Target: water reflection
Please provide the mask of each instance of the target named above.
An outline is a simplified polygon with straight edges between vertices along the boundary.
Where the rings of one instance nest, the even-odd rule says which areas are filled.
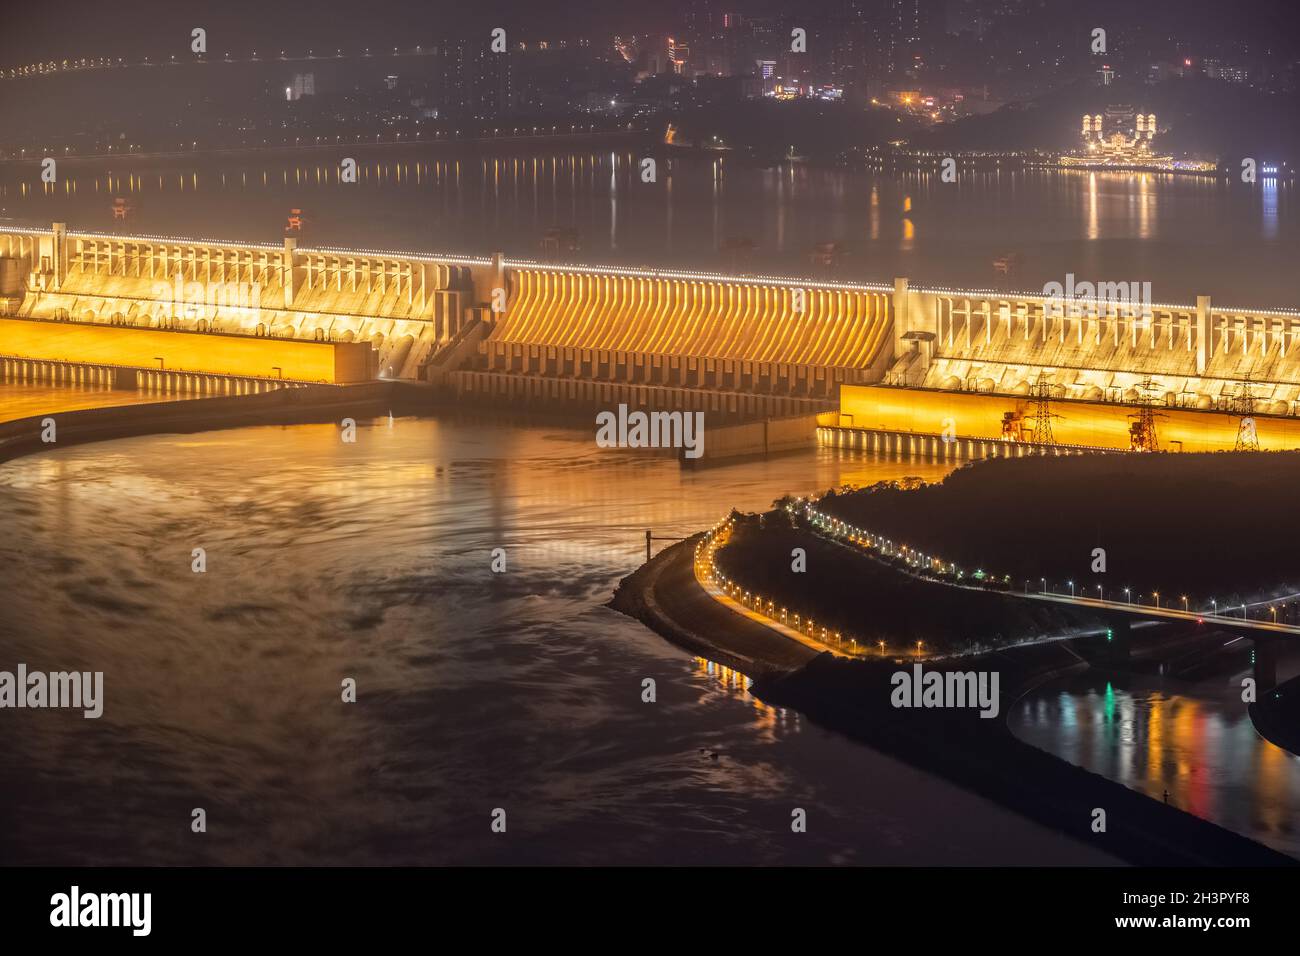
[[[777,734],[797,734],[802,730],[801,715],[796,711],[786,708],[778,708],[765,703],[751,693],[752,678],[730,667],[696,656],[694,661],[697,674],[709,680],[729,696],[753,708],[757,720],[750,725],[752,729],[763,734],[767,740],[776,739]]]
[[[1279,232],[1279,186],[1277,178],[1273,176],[1265,175],[1260,183],[1262,202],[1262,232],[1265,237],[1271,239],[1277,239]]]
[[[1098,174],[1094,172],[1088,174],[1088,179],[1086,196],[1087,202],[1087,239],[1092,240],[1100,239],[1100,226],[1098,210]]]
[[[1120,281],[1139,271],[1164,300],[1191,301],[1194,294],[1210,294],[1231,305],[1293,306],[1289,266],[1300,240],[1293,183],[1263,176],[1253,202],[1214,178],[1120,172],[963,170],[955,184],[941,184],[933,174],[816,167],[685,152],[657,155],[657,183],[641,183],[640,154],[619,143],[615,149],[501,148],[492,151],[385,148],[358,154],[358,182],[341,185],[339,155],[313,151],[311,161],[232,158],[163,163],[137,159],[68,166],[58,183],[41,183],[36,169],[15,165],[0,169],[0,216],[40,224],[65,220],[72,228],[267,241],[280,237],[287,208],[307,208],[312,214],[308,244],[539,256],[545,232],[556,227],[577,230],[577,248],[564,256],[586,261],[795,274],[808,272],[810,251],[831,241],[844,249],[831,270],[838,278],[886,281],[903,274],[915,282],[972,288],[1035,288],[1072,272],[1090,279]],[[1233,270],[1224,270],[1215,238],[1230,234],[1238,254]],[[1014,250],[1022,255],[1017,274],[1000,276],[991,261]],[[753,241],[742,263],[725,247],[731,238]],[[111,207],[117,197],[132,200],[127,221],[114,220]]]
[[[163,393],[132,389],[116,389],[108,385],[86,384],[36,384],[0,375],[0,422],[79,409],[188,399],[202,396],[189,393]]]
[[[9,462],[0,469],[1,656],[4,660],[104,670],[108,700],[102,721],[26,721],[0,764],[4,808],[22,827],[0,827],[0,855],[9,861],[103,863],[453,863],[457,862],[950,863],[1108,862],[1102,855],[840,737],[810,730],[797,714],[755,699],[744,674],[678,651],[636,622],[603,607],[617,581],[642,561],[645,527],[674,537],[706,527],[732,506],[760,509],[782,494],[911,474],[943,475],[950,465],[821,449],[727,468],[683,470],[674,459],[597,449],[588,430],[511,426],[492,419],[383,419],[361,423],[356,445],[341,444],[335,426],[266,427],[85,445]],[[171,815],[200,798],[224,824],[211,841],[192,842]],[[509,845],[472,823],[494,806],[511,806]],[[788,840],[790,806],[807,807],[819,823],[804,839]],[[355,710],[337,705],[340,676],[355,676],[361,693]],[[191,547],[207,548],[208,574],[189,573]],[[490,573],[490,553],[499,546],[508,554],[508,572]],[[657,679],[656,704],[640,699],[646,676]]]
[[[1072,681],[1055,690],[1043,690],[1022,701],[1009,717],[1010,727],[1021,739],[1161,801],[1168,790],[1169,803],[1294,856],[1300,856],[1300,839],[1293,822],[1300,793],[1300,759],[1260,738],[1237,694],[1230,689],[1219,699],[1174,692],[1162,685],[1126,678],[1124,683],[1108,680]]]

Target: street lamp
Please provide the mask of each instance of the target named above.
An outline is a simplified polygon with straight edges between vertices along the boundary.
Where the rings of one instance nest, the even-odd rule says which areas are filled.
[[[1124,590],[1126,595],[1126,599],[1128,603],[1132,604],[1131,597],[1131,590],[1129,587],[1125,587]]]
[[[1046,584],[1045,577],[1041,577],[1040,580],[1042,587],[1042,592],[1046,594]]]
[[[1073,581],[1069,581],[1068,584],[1070,588],[1072,600],[1075,595],[1075,585]]]
[[[1184,605],[1184,611],[1187,612],[1188,610],[1188,597],[1184,594],[1181,599]]]
[[[1103,587],[1101,584],[1097,584],[1098,596],[1099,601],[1103,600]]]
[[[1159,599],[1159,595],[1158,591],[1154,591],[1153,594],[1155,601],[1155,605],[1158,610],[1160,606]]]
[[[1273,616],[1273,623],[1277,624],[1277,610],[1275,606],[1270,606],[1270,610]]]
[[[1217,616],[1217,600],[1213,599],[1211,601],[1214,614]]]

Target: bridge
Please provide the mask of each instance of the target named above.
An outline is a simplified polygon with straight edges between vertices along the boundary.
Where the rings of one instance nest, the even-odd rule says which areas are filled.
[[[0,358],[22,361],[117,364],[168,372],[335,383],[374,378],[416,381],[469,400],[618,402],[663,408],[701,408],[756,415],[841,411],[838,427],[939,435],[945,417],[958,422],[958,438],[993,439],[1005,413],[1021,414],[1041,383],[1053,399],[1072,404],[1062,428],[1107,418],[1120,426],[1061,438],[1078,447],[1127,447],[1126,418],[1134,402],[1157,402],[1187,450],[1232,447],[1236,418],[1222,413],[1248,378],[1261,448],[1300,446],[1300,311],[1214,307],[1206,295],[1189,305],[1153,303],[1145,315],[1129,315],[1117,304],[1085,299],[1078,314],[1059,314],[1043,294],[916,287],[900,276],[890,284],[574,265],[507,258],[305,246],[292,236],[275,243],[234,243],[210,239],[75,232],[58,222],[47,228],[0,227],[0,317],[11,323],[0,332]],[[366,363],[335,357],[359,345]],[[145,330],[163,337],[145,347]]]
[[[1071,581],[1069,594],[1049,590],[1047,579],[1040,578],[1040,589],[1031,588],[1032,578],[1026,580],[1023,591],[1013,587],[991,588],[979,583],[968,583],[975,578],[950,560],[897,543],[886,537],[850,525],[805,503],[803,511],[815,533],[875,560],[891,559],[896,563],[901,562],[906,573],[946,586],[1003,595],[1010,598],[1100,611],[1108,621],[1110,637],[1118,654],[1127,657],[1131,622],[1135,620],[1160,623],[1179,622],[1212,626],[1252,640],[1254,645],[1254,670],[1258,688],[1262,690],[1276,686],[1276,640],[1300,637],[1300,625],[1253,619],[1248,616],[1248,607],[1272,606],[1300,595],[1231,605],[1242,610],[1242,617],[1219,612],[1216,601],[1211,612],[1159,605],[1159,593],[1153,592],[1154,604],[1132,601],[1132,588],[1119,588],[1126,593],[1123,601],[1106,599],[1104,585],[1095,585],[1099,596],[1091,598],[1081,589],[1077,594]]]
[[[1184,610],[1151,604],[1090,598],[1083,594],[1067,595],[1054,592],[1036,592],[1027,590],[1023,593],[1011,591],[1003,592],[1020,598],[1099,609],[1110,613],[1150,620],[1182,621],[1200,624],[1208,623],[1236,632],[1260,632],[1286,636],[1300,636],[1300,626],[1269,621],[1251,619],[1247,616],[1237,617],[1224,613]],[[1263,601],[1234,605],[1239,608],[1256,607],[1274,602]]]

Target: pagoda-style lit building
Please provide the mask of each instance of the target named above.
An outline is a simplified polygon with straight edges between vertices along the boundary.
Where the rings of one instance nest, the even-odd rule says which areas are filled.
[[[1127,105],[1112,105],[1103,112],[1083,115],[1081,127],[1083,149],[1075,158],[1088,164],[1125,166],[1158,163],[1171,158],[1155,156],[1152,151],[1152,144],[1158,131],[1157,116],[1153,113],[1142,113]]]
[[[1154,142],[1159,131],[1156,113],[1142,112],[1129,105],[1110,105],[1102,112],[1083,114],[1081,122],[1082,149],[1060,156],[1061,164],[1067,166],[1155,169],[1198,169],[1205,165],[1213,169],[1213,164],[1175,162],[1172,156],[1157,154],[1154,150]]]

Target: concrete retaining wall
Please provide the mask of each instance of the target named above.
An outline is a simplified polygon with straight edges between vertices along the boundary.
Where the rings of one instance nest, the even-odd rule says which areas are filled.
[[[176,371],[263,377],[327,383],[364,382],[376,377],[370,343],[320,342],[180,331],[168,331],[83,323],[0,318],[0,353],[27,359],[154,368]]]
[[[697,459],[682,458],[683,464],[693,465],[708,464],[724,460],[781,453],[816,446],[817,440],[818,414],[814,413],[709,427],[705,431],[703,455]]]
[[[457,401],[485,402],[519,408],[546,402],[588,407],[597,410],[615,410],[619,404],[642,409],[703,411],[713,416],[738,420],[818,413],[832,407],[827,401],[793,396],[761,395],[693,388],[681,388],[644,384],[632,384],[478,371],[455,371],[447,374],[448,389]]]
[[[368,383],[344,387],[312,386],[237,397],[223,397],[84,409],[29,417],[0,424],[0,462],[31,453],[67,445],[155,433],[180,433],[263,424],[285,424],[340,420],[344,417],[361,418],[386,414],[393,406],[395,391],[391,383]],[[41,439],[49,421],[53,420],[57,442],[47,443]]]
[[[842,388],[840,426],[886,432],[914,432],[920,435],[943,435],[946,429],[952,438],[999,441],[1005,412],[1026,414],[1031,403],[1027,398],[920,389],[846,385]],[[1054,440],[1061,445],[1129,450],[1129,428],[1139,410],[1135,405],[1057,400],[1051,405]],[[1240,420],[1236,415],[1157,406],[1155,425],[1160,451],[1231,451],[1235,446]],[[1258,415],[1254,419],[1261,451],[1300,448],[1300,419]]]

